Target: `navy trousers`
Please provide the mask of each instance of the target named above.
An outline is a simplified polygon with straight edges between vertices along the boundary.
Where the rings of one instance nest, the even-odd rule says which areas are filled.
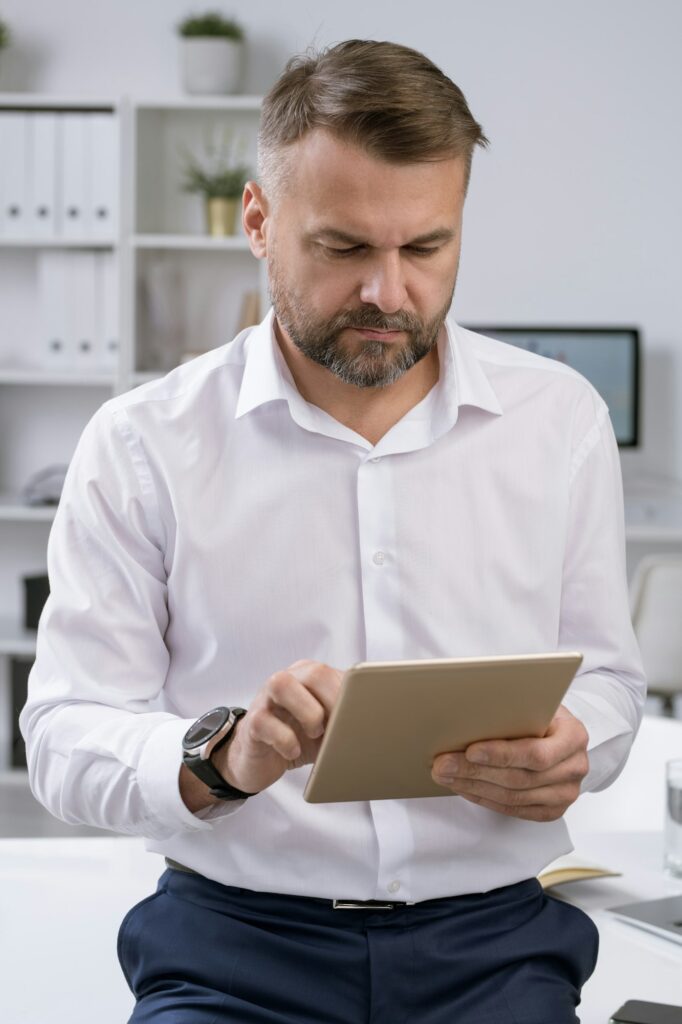
[[[329,900],[255,892],[221,885],[204,877],[169,868],[161,875],[156,892],[133,907],[124,918],[118,934],[118,959],[136,1002],[130,1024],[389,1024],[575,1024],[581,987],[595,968],[599,934],[589,917],[577,908],[545,894],[535,878],[486,893],[431,900],[392,910],[334,910]]]

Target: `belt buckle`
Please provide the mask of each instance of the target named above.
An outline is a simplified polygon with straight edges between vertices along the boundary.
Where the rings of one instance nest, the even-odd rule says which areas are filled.
[[[397,907],[408,905],[404,902],[386,902],[373,900],[363,901],[358,901],[338,899],[334,899],[332,902],[334,910],[391,910]]]

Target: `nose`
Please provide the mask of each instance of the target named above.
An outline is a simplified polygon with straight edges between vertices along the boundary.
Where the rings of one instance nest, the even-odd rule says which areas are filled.
[[[386,313],[394,313],[403,308],[407,297],[404,276],[404,272],[399,251],[378,254],[365,269],[365,276],[361,285],[360,296],[363,303],[374,305]]]

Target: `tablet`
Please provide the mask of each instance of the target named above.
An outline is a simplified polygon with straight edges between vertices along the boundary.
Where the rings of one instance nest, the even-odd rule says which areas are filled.
[[[583,658],[579,652],[411,661],[359,663],[346,672],[303,796],[312,803],[451,796],[451,791],[431,780],[431,767],[436,754],[464,749],[472,742],[485,739],[537,737],[544,735]]]

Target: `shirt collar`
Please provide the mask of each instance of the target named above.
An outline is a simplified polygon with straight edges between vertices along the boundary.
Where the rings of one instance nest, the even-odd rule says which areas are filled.
[[[446,325],[448,340],[448,351],[446,355],[447,367],[441,378],[447,383],[448,390],[456,391],[458,406],[472,406],[494,414],[502,414],[503,410],[496,393],[479,359],[475,348],[477,335],[459,325],[453,319],[447,318]]]
[[[245,365],[236,409],[235,418],[239,418],[261,405],[279,399],[288,400],[288,387],[295,387],[292,376],[279,350],[274,331],[274,312],[271,307],[262,322],[251,331],[245,342],[244,351]]]
[[[455,424],[460,406],[473,406],[494,414],[501,414],[503,410],[493,388],[478,359],[474,347],[475,336],[448,317],[445,323],[446,330],[438,342],[440,369],[439,381],[426,398],[406,414],[405,420],[422,419],[427,415],[431,422],[431,437],[435,440]],[[266,402],[281,400],[287,401],[295,419],[313,409],[300,395],[276,339],[274,327],[274,312],[271,307],[261,323],[251,331],[245,343],[245,366],[234,418],[240,418]]]

